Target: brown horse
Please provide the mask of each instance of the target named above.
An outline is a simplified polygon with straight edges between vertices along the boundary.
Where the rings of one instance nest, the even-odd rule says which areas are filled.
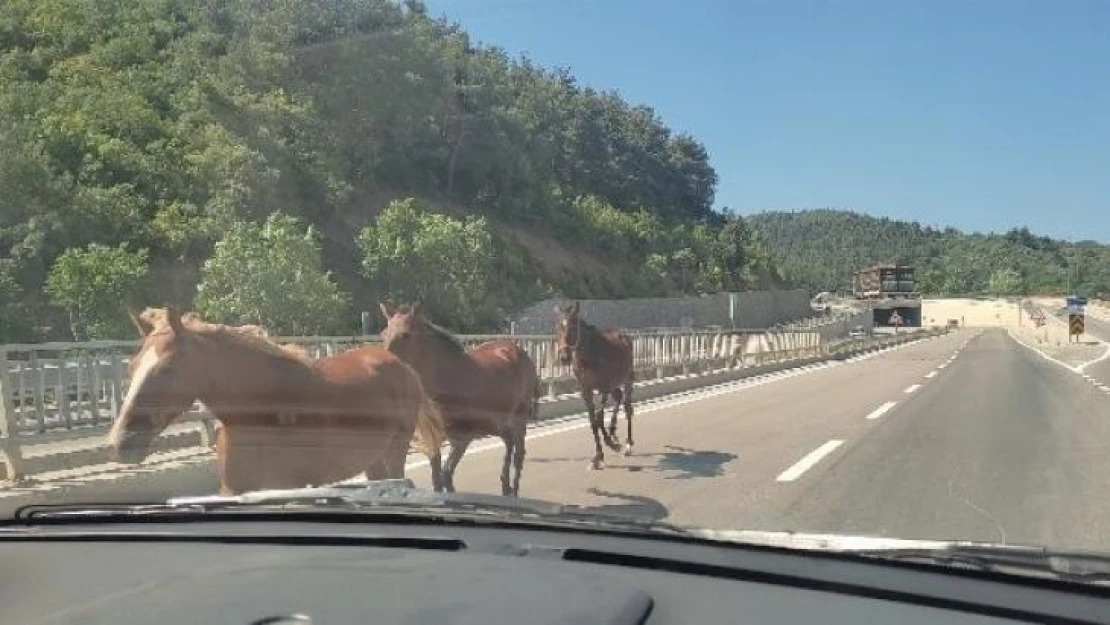
[[[536,416],[538,393],[538,376],[532,359],[516,342],[509,340],[489,341],[468,350],[455,338],[426,319],[419,305],[402,310],[394,309],[383,303],[379,306],[388,324],[381,336],[386,348],[412,366],[420,376],[429,394],[435,399],[443,414],[451,452],[442,467],[442,485],[450,492],[454,491],[453,474],[472,440],[486,436],[499,436],[505,444],[505,453],[501,475],[502,495],[519,495],[520,480],[525,456],[525,437],[527,422]],[[510,462],[515,469],[515,478],[510,483]],[[438,458],[431,461],[434,468]]]
[[[596,448],[595,455],[590,464],[590,469],[600,469],[604,463],[602,440],[613,450],[621,450],[616,430],[618,412],[623,402],[627,425],[627,437],[623,452],[626,457],[633,452],[633,415],[632,398],[634,381],[633,350],[631,339],[617,329],[600,330],[582,319],[577,301],[573,306],[562,307],[556,330],[556,344],[560,361],[571,366],[589,415],[589,421]],[[604,426],[606,403],[611,394],[615,403],[608,430]],[[595,415],[594,391],[600,392],[601,404]]]
[[[216,447],[222,494],[272,488],[291,488],[335,482],[364,473],[371,479],[403,477],[406,456],[415,433],[418,447],[430,458],[437,456],[445,435],[441,416],[413,370],[383,348],[367,347],[316,360],[271,342],[260,327],[237,327],[207,323],[192,313],[183,317],[169,307],[164,310],[150,309],[134,320],[144,340],[130,363],[130,383],[119,414],[107,437],[116,462],[139,463],[147,456],[153,439],[172,421],[200,399],[221,423]]]

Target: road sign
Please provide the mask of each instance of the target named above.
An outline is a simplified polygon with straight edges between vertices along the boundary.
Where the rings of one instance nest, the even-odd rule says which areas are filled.
[[[1084,334],[1085,326],[1085,316],[1082,314],[1071,314],[1069,317],[1069,336],[1078,336]]]
[[[1066,301],[1068,307],[1080,307],[1088,305],[1088,300],[1086,297],[1074,296],[1069,296]]]

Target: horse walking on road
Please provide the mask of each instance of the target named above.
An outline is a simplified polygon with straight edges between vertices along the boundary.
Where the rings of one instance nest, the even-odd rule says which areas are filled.
[[[618,329],[600,330],[582,319],[580,304],[576,303],[560,309],[560,316],[556,330],[556,345],[560,361],[571,366],[589,415],[589,421],[595,444],[595,454],[590,464],[591,469],[601,469],[605,463],[602,441],[614,451],[622,451],[616,431],[618,410],[623,404],[627,427],[627,436],[623,450],[625,456],[631,455],[633,448],[633,391],[634,385],[633,349],[632,340]],[[604,422],[606,405],[610,394],[614,401],[613,413],[607,431]],[[594,391],[600,392],[601,408],[595,411]]]
[[[505,444],[505,453],[501,475],[502,495],[518,496],[525,455],[525,438],[527,423],[536,417],[538,394],[538,376],[535,364],[525,350],[514,341],[505,339],[483,343],[468,350],[454,337],[428,320],[419,305],[397,310],[381,302],[380,309],[388,324],[381,335],[386,348],[412,366],[420,376],[427,391],[434,399],[442,412],[451,449],[441,472],[442,487],[451,492],[455,491],[454,474],[470,443],[481,436],[499,436]],[[432,459],[433,470],[439,463],[439,456]],[[510,482],[510,463],[516,471]]]
[[[404,478],[405,460],[415,434],[417,447],[430,458],[435,457],[446,435],[442,418],[414,371],[394,355],[379,347],[366,347],[315,360],[300,351],[275,345],[258,326],[231,326],[207,323],[192,313],[183,316],[169,308],[147,310],[139,317],[132,317],[143,339],[140,348],[130,362],[130,383],[119,414],[107,436],[115,461],[136,464],[145,459],[156,436],[199,399],[221,423],[215,448],[223,495],[262,489],[293,488],[337,482],[364,473],[369,479]]]

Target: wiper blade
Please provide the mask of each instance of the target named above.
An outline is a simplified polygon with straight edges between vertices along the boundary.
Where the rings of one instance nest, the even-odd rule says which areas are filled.
[[[858,555],[905,562],[914,562],[998,573],[1043,577],[1061,580],[1097,584],[1110,584],[1110,556],[1094,552],[1072,551],[1057,551],[1042,547],[956,542],[940,548],[925,548],[860,550],[851,552]]]
[[[427,514],[480,517],[604,527],[684,534],[685,530],[653,520],[638,517],[596,512],[584,507],[540,500],[473,493],[443,493],[417,488],[409,478],[351,484],[342,484],[294,489],[257,491],[236,495],[173,497],[163,504],[123,505],[99,505],[35,506],[18,512],[17,519],[136,515],[152,515],[182,513],[202,513],[228,511],[257,511],[276,512],[306,510],[344,510],[358,512],[398,512],[404,514]]]

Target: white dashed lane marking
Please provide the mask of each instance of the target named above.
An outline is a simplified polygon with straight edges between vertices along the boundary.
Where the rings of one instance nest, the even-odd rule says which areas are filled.
[[[834,439],[828,441],[808,454],[777,477],[775,481],[784,482],[789,482],[794,481],[832,452],[845,442],[842,440]]]
[[[866,416],[866,419],[871,420],[877,419],[893,408],[898,403],[894,401],[888,401],[883,404]]]

